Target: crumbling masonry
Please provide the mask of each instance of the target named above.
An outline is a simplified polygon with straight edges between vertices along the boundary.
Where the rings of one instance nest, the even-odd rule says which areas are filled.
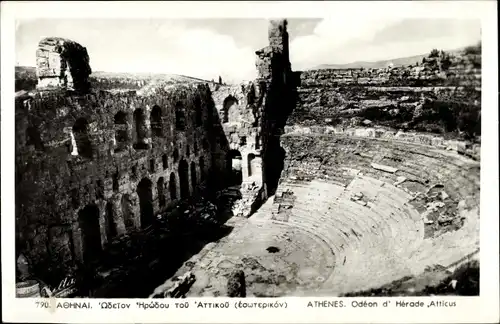
[[[238,185],[244,198],[235,213],[246,216],[267,197],[268,189],[275,185],[280,171],[271,164],[278,141],[270,134],[277,126],[278,105],[271,110],[286,84],[289,71],[286,24],[282,21],[273,23],[269,33],[270,45],[257,53],[258,81],[241,86],[224,97],[222,113],[218,114],[209,84],[160,85],[148,91],[104,91],[91,88],[89,57],[84,47],[70,40],[52,37],[42,40],[37,51],[37,90],[16,98],[16,252],[25,254],[35,273],[46,279],[47,274],[62,279],[68,270],[97,258],[105,245],[116,236],[146,228],[155,222],[156,216],[174,208],[178,202],[200,194],[206,190]]]

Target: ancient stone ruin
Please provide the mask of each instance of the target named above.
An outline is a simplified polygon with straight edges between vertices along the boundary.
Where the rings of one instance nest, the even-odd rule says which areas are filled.
[[[210,296],[233,295],[260,296],[430,293],[417,285],[424,276],[435,293],[457,293],[448,283],[456,279],[454,271],[475,260],[479,250],[480,54],[472,53],[449,59],[447,66],[429,59],[421,66],[380,69],[292,71],[289,59],[287,23],[283,20],[270,21],[268,46],[256,52],[257,79],[237,86],[219,83],[100,79],[92,75],[86,48],[74,42],[59,38],[42,39],[37,52],[37,88],[16,98],[16,223],[19,290],[30,286],[29,296],[43,283],[51,292],[75,290],[81,296],[114,297],[179,296]],[[71,286],[86,286],[86,292]]]
[[[89,77],[91,73],[91,69],[89,63],[89,57],[86,48],[75,42],[66,39],[56,37],[46,38],[40,41],[36,54],[36,58],[38,82],[37,89],[63,88],[76,91],[84,92],[88,91],[90,86]]]

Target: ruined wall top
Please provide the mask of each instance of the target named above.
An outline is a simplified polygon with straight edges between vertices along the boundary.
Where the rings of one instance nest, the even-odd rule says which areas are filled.
[[[38,81],[37,88],[42,90],[59,88],[81,92],[86,92],[90,89],[89,77],[92,72],[89,63],[89,57],[86,48],[75,42],[67,39],[56,37],[49,37],[43,39],[39,42],[36,54],[37,72]]]
[[[268,30],[269,45],[276,51],[280,52],[288,56],[288,37],[287,27],[288,23],[286,19],[279,19],[275,20],[270,20]]]

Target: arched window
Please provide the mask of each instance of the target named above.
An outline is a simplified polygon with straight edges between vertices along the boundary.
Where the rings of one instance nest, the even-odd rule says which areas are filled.
[[[169,183],[169,187],[170,197],[172,201],[176,200],[177,198],[177,194],[176,183],[175,174],[172,172],[170,175]]]
[[[223,103],[223,122],[225,123],[231,121],[229,120],[234,121],[238,120],[238,114],[237,107],[239,103],[237,99],[234,96],[230,95],[230,96],[226,97]]]
[[[125,149],[128,144],[129,139],[128,128],[127,118],[127,114],[122,111],[120,111],[114,116],[115,138],[116,145],[115,152],[119,152]]]
[[[168,161],[167,154],[163,154],[162,158],[162,162],[163,170],[166,170],[168,167]]]
[[[89,127],[87,121],[83,118],[79,118],[73,126],[72,130],[76,146],[77,151],[80,156],[88,158],[92,158],[93,153],[92,151],[92,147],[89,135]]]
[[[136,139],[134,147],[136,149],[143,149],[147,148],[147,131],[146,120],[144,112],[142,109],[136,109],[134,112],[134,117],[135,131]]]
[[[36,148],[34,149],[42,151],[44,150],[44,146],[41,137],[40,133],[36,127],[31,126],[26,129],[26,144],[27,146],[32,145]]]
[[[160,107],[155,105],[152,109],[151,112],[150,121],[151,125],[151,129],[153,137],[160,137],[164,134],[163,133],[162,112]]]
[[[180,131],[184,131],[186,126],[185,113],[182,103],[178,102],[175,106],[176,130]]]

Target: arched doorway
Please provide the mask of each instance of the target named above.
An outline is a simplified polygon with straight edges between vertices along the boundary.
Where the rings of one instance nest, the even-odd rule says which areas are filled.
[[[105,213],[106,221],[106,235],[109,243],[117,234],[116,225],[114,219],[114,212],[112,203],[108,202],[106,205],[106,215]]]
[[[169,183],[169,187],[170,197],[172,201],[176,200],[177,198],[177,194],[176,183],[175,174],[172,172],[170,175]]]
[[[88,122],[83,118],[79,118],[73,126],[72,130],[76,145],[78,153],[81,157],[92,158],[92,147],[89,135],[89,129]]]
[[[191,162],[190,167],[191,185],[193,192],[197,191],[195,190],[197,186],[197,175],[196,166],[194,162]]]
[[[229,186],[241,185],[243,180],[242,169],[242,158],[241,153],[237,150],[230,150],[227,154],[227,158],[226,160],[229,177]]]
[[[140,213],[141,227],[145,228],[152,224],[154,219],[153,201],[152,188],[152,182],[147,178],[143,178],[139,183],[137,187],[137,193],[139,197],[140,209]]]
[[[151,111],[151,114],[150,119],[152,135],[155,137],[161,137],[163,133],[162,116],[161,108],[160,107],[155,105]]]
[[[92,204],[93,205],[86,205],[83,209],[79,211],[79,223],[82,235],[83,261],[86,263],[94,261],[98,258],[102,250],[100,230],[99,217],[99,210],[96,205]]]
[[[135,227],[135,223],[133,218],[133,214],[132,212],[130,198],[128,194],[124,194],[121,199],[121,207],[123,219],[126,229],[131,229]]]
[[[134,116],[135,131],[136,137],[136,143],[134,144],[134,148],[139,149],[143,149],[147,148],[146,137],[147,139],[147,131],[146,120],[144,112],[142,109],[139,108],[134,111],[133,117]]]
[[[180,189],[181,199],[185,199],[189,197],[190,194],[189,189],[189,176],[188,163],[183,159],[182,159],[179,164],[179,173]]]
[[[160,208],[162,208],[165,206],[166,202],[164,194],[164,179],[165,178],[161,177],[158,179],[157,186],[157,190],[159,205]]]

